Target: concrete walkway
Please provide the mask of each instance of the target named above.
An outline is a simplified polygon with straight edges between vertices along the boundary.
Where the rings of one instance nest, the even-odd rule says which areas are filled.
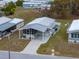
[[[37,54],[37,50],[40,46],[40,45],[45,43],[49,40],[50,36],[51,35],[47,35],[43,38],[45,39],[39,40],[41,39],[35,39],[34,41],[34,39],[30,41],[30,43],[25,47],[23,51],[19,52],[21,53],[26,54],[35,54],[36,55]]]
[[[31,40],[31,42],[27,45],[23,51],[21,51],[21,53],[26,54],[38,54],[36,52],[39,47],[42,43],[40,40]]]
[[[30,41],[30,43],[25,47],[23,51],[19,52],[25,54],[31,54],[38,55],[37,52],[37,51],[41,44],[43,44],[47,42],[52,34],[52,32],[49,33],[51,34],[46,34],[41,41],[40,38],[34,40],[34,39]],[[54,55],[53,53],[52,55]],[[54,34],[55,34],[55,33],[54,32]]]

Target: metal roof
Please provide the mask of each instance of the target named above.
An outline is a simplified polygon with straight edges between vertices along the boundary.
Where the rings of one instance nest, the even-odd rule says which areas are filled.
[[[7,23],[0,26],[0,31],[4,31],[9,28],[15,25],[14,23],[8,23],[10,22]]]
[[[17,0],[2,0],[6,3],[11,2],[11,1],[15,3]]]
[[[79,20],[73,20],[72,24],[70,26],[67,31],[68,32],[70,32],[79,31]]]
[[[55,19],[54,19],[47,17],[40,17],[42,18],[37,18],[31,22],[26,25],[37,24],[39,24],[45,26],[49,28],[55,23]]]
[[[49,0],[23,0],[26,1],[51,1]]]
[[[4,16],[0,17],[0,25],[1,25],[12,20],[13,19],[11,19],[7,17]]]
[[[30,5],[35,4],[42,4],[39,2],[23,2],[23,4],[32,4]]]
[[[1,25],[0,26],[0,31],[4,31],[9,28],[10,28],[15,25],[16,25],[24,20],[16,18],[15,18],[13,19],[12,20],[5,23]]]
[[[39,31],[45,32],[48,28],[50,29],[55,26],[56,22],[55,23],[55,19],[50,18],[46,17],[40,17],[42,18],[37,18],[31,22],[27,24],[22,28],[20,29],[29,29],[30,28],[35,29]]]
[[[2,0],[0,0],[0,7],[3,7],[5,4],[6,3]]]
[[[42,4],[45,5],[43,4],[47,5],[49,1],[50,2],[52,0],[23,0],[26,1],[22,3],[25,4],[32,4],[30,5],[35,4]]]
[[[11,23],[15,23],[15,24],[25,21],[23,19],[15,18],[11,21]]]
[[[47,27],[46,27],[42,25],[42,27],[40,24],[36,24],[28,25],[27,27],[27,23],[22,29],[30,29],[30,28],[40,31],[45,32],[47,29]]]

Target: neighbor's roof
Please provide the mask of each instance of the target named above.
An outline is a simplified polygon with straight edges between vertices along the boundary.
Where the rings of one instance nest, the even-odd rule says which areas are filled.
[[[70,32],[79,31],[79,20],[73,20],[73,21],[69,28],[68,27],[68,32]]]
[[[49,0],[23,0],[26,1],[51,1]]]
[[[6,3],[11,2],[11,1],[15,3],[17,0],[2,0]]]
[[[11,19],[7,17],[3,16],[4,17],[0,17],[0,25],[1,25],[12,20],[13,19]]]
[[[39,2],[23,2],[23,4],[42,4]]]
[[[26,1],[22,4],[43,4],[47,3],[51,1],[54,1],[52,0],[23,0]]]
[[[0,6],[3,5],[5,5],[5,2],[2,0],[0,2]]]
[[[51,29],[54,25],[55,27],[55,19],[50,18],[46,17],[40,17],[42,18],[37,18],[31,22],[25,25],[22,29],[29,29],[30,28],[38,30],[44,32],[48,29],[46,28],[50,28]]]
[[[4,24],[0,25],[0,31],[4,31],[7,30],[7,29],[12,27],[13,26],[14,26],[23,21],[22,19],[15,18],[11,20],[12,21],[7,22]]]
[[[15,23],[15,24],[25,21],[23,19],[15,18],[11,21],[11,23]]]
[[[8,29],[9,28],[10,28],[16,24],[12,23],[7,22],[7,23],[0,26],[0,31],[4,31]]]

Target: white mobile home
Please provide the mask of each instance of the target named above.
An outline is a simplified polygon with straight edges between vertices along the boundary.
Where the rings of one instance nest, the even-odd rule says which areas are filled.
[[[14,2],[13,3],[17,2],[17,0],[0,0],[0,8],[2,8],[7,4],[10,2]]]
[[[79,20],[73,20],[72,24],[70,26],[67,30],[68,36],[68,41],[74,43],[79,43]]]
[[[18,0],[2,0],[6,3],[12,2],[14,3]]]
[[[36,2],[47,3],[51,1],[53,2],[55,0],[23,0],[26,2]]]
[[[0,38],[2,38],[6,36],[8,34],[14,32],[24,25],[24,23],[23,19],[20,19],[16,18],[12,19],[5,17],[0,17]]]
[[[5,6],[5,2],[1,0],[0,3],[0,8],[3,8]]]
[[[44,39],[42,38],[47,37],[51,35],[55,35],[53,34],[58,31],[60,23],[59,25],[59,23],[55,21],[56,20],[51,18],[45,17],[40,17],[42,18],[37,18],[31,22],[25,25],[24,27],[19,30],[19,38],[26,39]]]
[[[50,3],[49,5],[49,1],[43,0],[38,0],[36,1],[30,1],[26,2],[26,0],[23,4],[23,8],[26,9],[32,8],[33,9],[47,9],[45,8],[50,9],[51,5]]]

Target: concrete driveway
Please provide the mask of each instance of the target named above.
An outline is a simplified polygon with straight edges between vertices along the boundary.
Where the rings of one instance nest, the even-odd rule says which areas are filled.
[[[33,54],[37,55],[37,50],[40,46],[42,44],[46,43],[49,39],[52,33],[48,34],[47,34],[43,37],[42,38],[44,39],[40,40],[40,36],[39,38],[34,40],[34,39],[30,41],[30,43],[25,47],[23,51],[19,52],[25,54]]]
[[[36,52],[39,47],[42,43],[41,40],[31,40],[29,44],[27,45],[23,51],[21,51],[21,53],[26,54],[38,54]]]

